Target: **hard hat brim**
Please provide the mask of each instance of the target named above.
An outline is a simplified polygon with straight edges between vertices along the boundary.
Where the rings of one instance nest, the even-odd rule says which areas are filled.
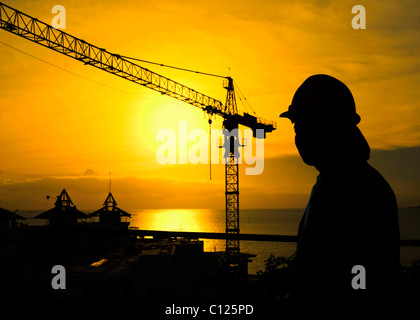
[[[283,118],[287,118],[287,119],[291,120],[292,123],[294,123],[294,116],[293,118],[292,111],[291,113],[289,109],[288,111],[286,111],[280,114],[279,117]]]

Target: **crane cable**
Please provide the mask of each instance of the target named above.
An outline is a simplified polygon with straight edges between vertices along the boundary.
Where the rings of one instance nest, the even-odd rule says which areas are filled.
[[[0,41],[0,43],[8,47],[26,55],[31,57],[51,66],[78,77],[83,79],[97,84],[123,93],[129,95],[134,96],[140,98],[145,98],[145,97],[117,88],[89,78],[87,77],[61,67],[47,61],[15,47],[2,41]]]
[[[223,78],[225,79],[229,77],[225,76],[198,71],[193,70],[179,67],[167,65],[146,60],[125,56],[119,55],[115,55],[118,57],[142,62],[146,63],[174,69],[199,74],[216,77]],[[235,81],[234,83],[240,94],[246,102],[251,109],[255,116],[257,116],[256,112],[255,111],[245,96],[242,92],[239,87]],[[243,103],[241,98],[239,95],[239,98],[245,109],[247,109],[246,105]]]
[[[247,99],[240,89],[237,83],[236,82],[235,80],[234,83],[234,84],[236,88],[237,88],[239,92],[247,103],[251,109],[255,116],[257,116],[256,112],[255,111],[252,107],[250,103],[249,103]],[[242,100],[239,96],[239,98],[242,103]],[[245,108],[246,110],[246,106],[243,104]]]
[[[226,76],[222,76],[220,75],[214,74],[198,71],[193,70],[179,67],[167,65],[146,60],[136,58],[125,56],[119,55],[115,55],[115,56],[126,59],[138,61],[150,64],[158,65],[158,66],[170,68],[188,72],[199,74],[216,77],[223,78],[227,78]]]

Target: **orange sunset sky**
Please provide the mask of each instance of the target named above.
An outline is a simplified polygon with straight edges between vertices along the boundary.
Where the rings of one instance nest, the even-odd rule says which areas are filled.
[[[294,144],[293,125],[287,120],[278,118],[279,113],[288,107],[295,91],[308,76],[318,73],[331,74],[346,83],[355,97],[357,111],[363,119],[359,125],[372,149],[370,163],[382,173],[394,189],[400,206],[420,205],[420,14],[417,1],[323,1],[319,0],[291,1],[260,0],[256,1],[183,0],[59,1],[9,1],[5,4],[50,24],[54,16],[50,10],[58,3],[66,8],[66,32],[113,53],[216,74],[232,76],[258,116],[278,122],[277,130],[267,135],[265,142],[265,167],[262,175],[246,176],[242,165],[240,180],[240,208],[301,208],[305,206],[318,171],[302,163]],[[160,165],[156,160],[156,150],[163,143],[156,140],[157,131],[166,128],[178,131],[179,121],[188,121],[188,129],[201,128],[208,131],[207,119],[201,110],[90,66],[0,29],[0,207],[12,210],[41,210],[46,207],[46,195],[57,196],[64,187],[80,210],[91,210],[101,206],[107,194],[109,173],[112,172],[112,192],[122,209],[157,208],[224,208],[224,168],[222,164],[212,166],[212,180],[209,180],[209,166],[205,164]],[[139,63],[149,69],[224,102],[227,94],[220,79]],[[354,30],[350,24],[354,15],[351,10],[357,3],[366,7],[366,30]],[[212,128],[221,128],[223,122],[219,119],[214,121]],[[238,107],[245,111],[239,99]]]

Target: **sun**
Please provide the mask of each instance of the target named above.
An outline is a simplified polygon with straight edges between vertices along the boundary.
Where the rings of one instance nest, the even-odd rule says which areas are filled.
[[[203,111],[198,108],[180,101],[175,101],[171,99],[159,97],[162,100],[154,100],[147,103],[147,106],[141,107],[135,116],[134,122],[135,126],[131,129],[134,130],[132,135],[141,152],[149,155],[155,157],[156,151],[163,142],[156,139],[160,130],[171,130],[177,136],[177,144],[179,144],[180,134],[179,135],[180,123],[186,123],[188,132],[194,129],[198,129],[209,130],[208,117]]]

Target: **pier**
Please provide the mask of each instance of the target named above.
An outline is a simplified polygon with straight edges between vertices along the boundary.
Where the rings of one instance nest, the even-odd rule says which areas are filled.
[[[190,239],[214,239],[227,240],[225,239],[234,240],[260,241],[283,242],[297,242],[297,236],[291,235],[277,235],[255,234],[250,234],[242,233],[236,234],[226,233],[204,232],[173,231],[142,230],[134,229],[129,229],[129,231],[132,235],[136,235],[142,237],[146,236],[156,238],[176,238],[180,237]],[[400,242],[400,246],[420,246],[420,239],[401,239]]]

